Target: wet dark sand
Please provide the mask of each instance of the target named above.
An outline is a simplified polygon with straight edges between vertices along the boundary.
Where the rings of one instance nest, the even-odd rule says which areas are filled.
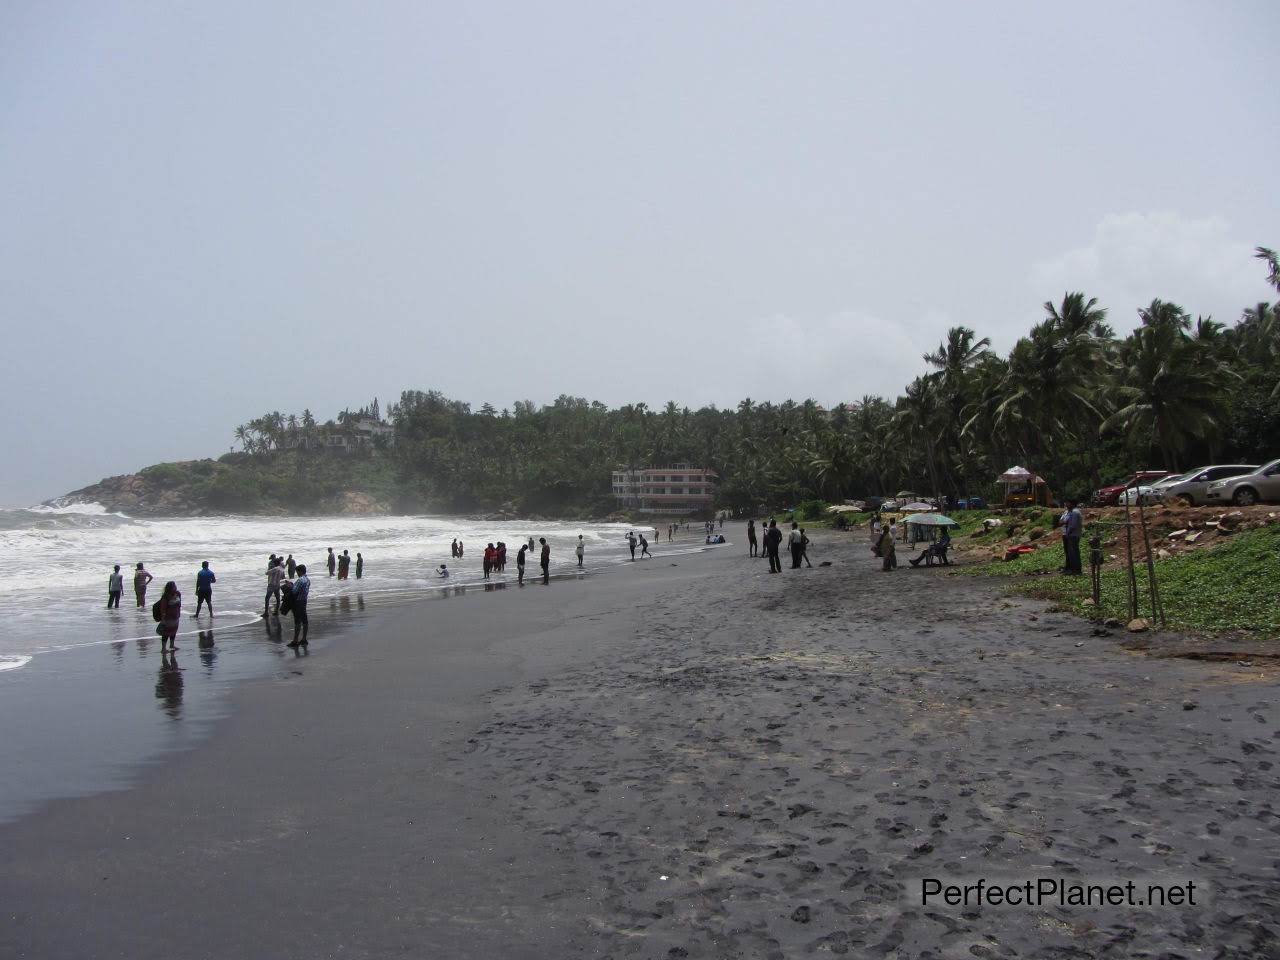
[[[994,585],[923,569],[878,573],[861,538],[814,550],[834,565],[770,576],[738,546],[670,563],[660,557],[607,576],[434,600],[370,618],[368,631],[328,645],[285,676],[243,685],[231,697],[233,711],[199,749],[166,757],[127,791],[63,801],[0,829],[0,957],[779,957],[835,955],[901,957],[1278,957],[1277,673],[1273,665],[1151,659],[1035,603],[1001,600]],[[969,908],[919,904],[918,877],[1020,880],[1046,874],[1089,882],[1191,880],[1210,897],[1198,908]]]

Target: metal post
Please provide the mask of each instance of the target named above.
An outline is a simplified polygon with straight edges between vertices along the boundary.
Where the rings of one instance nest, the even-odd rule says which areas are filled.
[[[1128,581],[1129,617],[1130,621],[1138,617],[1138,608],[1136,574],[1134,567],[1132,527],[1132,520],[1127,498],[1125,498],[1125,515]],[[1123,490],[1120,496],[1124,497]]]
[[[1165,625],[1164,613],[1159,595],[1154,560],[1151,547],[1151,543],[1141,496],[1138,496],[1138,509],[1146,552],[1153,619],[1158,620],[1161,626]]]

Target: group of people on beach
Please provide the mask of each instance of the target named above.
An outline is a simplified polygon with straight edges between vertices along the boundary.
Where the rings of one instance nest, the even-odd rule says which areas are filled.
[[[766,521],[761,522],[762,537],[758,537],[754,518],[748,520],[747,533],[749,556],[768,558],[770,567],[770,573],[780,573],[782,569],[780,549],[785,534],[778,527],[776,519],[771,517]],[[805,565],[813,567],[808,555],[808,547],[811,541],[805,530],[793,521],[790,532],[786,535],[792,562],[791,569],[798,569]]]
[[[341,555],[335,555],[334,548],[329,546],[326,564],[329,576],[341,580],[347,580],[350,576],[352,561],[348,551],[344,549]],[[357,580],[363,578],[364,561],[361,553],[357,552],[355,559],[355,576]]]

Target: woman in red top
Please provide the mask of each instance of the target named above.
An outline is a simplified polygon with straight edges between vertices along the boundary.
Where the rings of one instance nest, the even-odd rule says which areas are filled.
[[[485,579],[489,579],[491,571],[496,561],[497,553],[494,547],[493,543],[489,543],[483,554],[483,575]]]

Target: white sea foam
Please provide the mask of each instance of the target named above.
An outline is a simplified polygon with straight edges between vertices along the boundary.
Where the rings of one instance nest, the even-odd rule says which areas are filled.
[[[441,562],[450,566],[449,586],[478,581],[484,544],[504,540],[508,546],[507,580],[515,580],[515,555],[522,541],[545,536],[552,547],[553,573],[576,566],[573,548],[580,533],[585,538],[588,572],[626,559],[625,535],[629,525],[518,521],[491,522],[427,516],[375,517],[270,518],[226,516],[188,519],[141,519],[107,511],[99,504],[48,504],[26,509],[0,511],[0,557],[5,558],[6,576],[0,594],[0,670],[21,667],[35,654],[81,646],[154,637],[150,608],[167,580],[174,580],[184,595],[184,633],[210,628],[207,616],[193,622],[188,615],[195,610],[194,578],[202,560],[209,560],[218,580],[214,589],[215,627],[224,630],[257,622],[266,587],[265,568],[269,553],[292,553],[297,561],[308,565],[312,580],[311,609],[364,597],[369,602],[424,594],[442,587],[434,572]],[[348,550],[353,559],[350,580],[330,578],[325,567],[327,546]],[[141,560],[153,577],[144,609],[136,607],[132,586],[133,567]],[[120,564],[125,583],[120,610],[106,610],[107,580],[114,564]],[[702,549],[700,542],[669,545],[654,541],[658,555]],[[450,558],[450,541],[457,536],[466,544],[464,560]],[[355,581],[354,557],[359,550],[365,557],[364,579]],[[529,573],[537,571],[537,555],[529,557]]]

